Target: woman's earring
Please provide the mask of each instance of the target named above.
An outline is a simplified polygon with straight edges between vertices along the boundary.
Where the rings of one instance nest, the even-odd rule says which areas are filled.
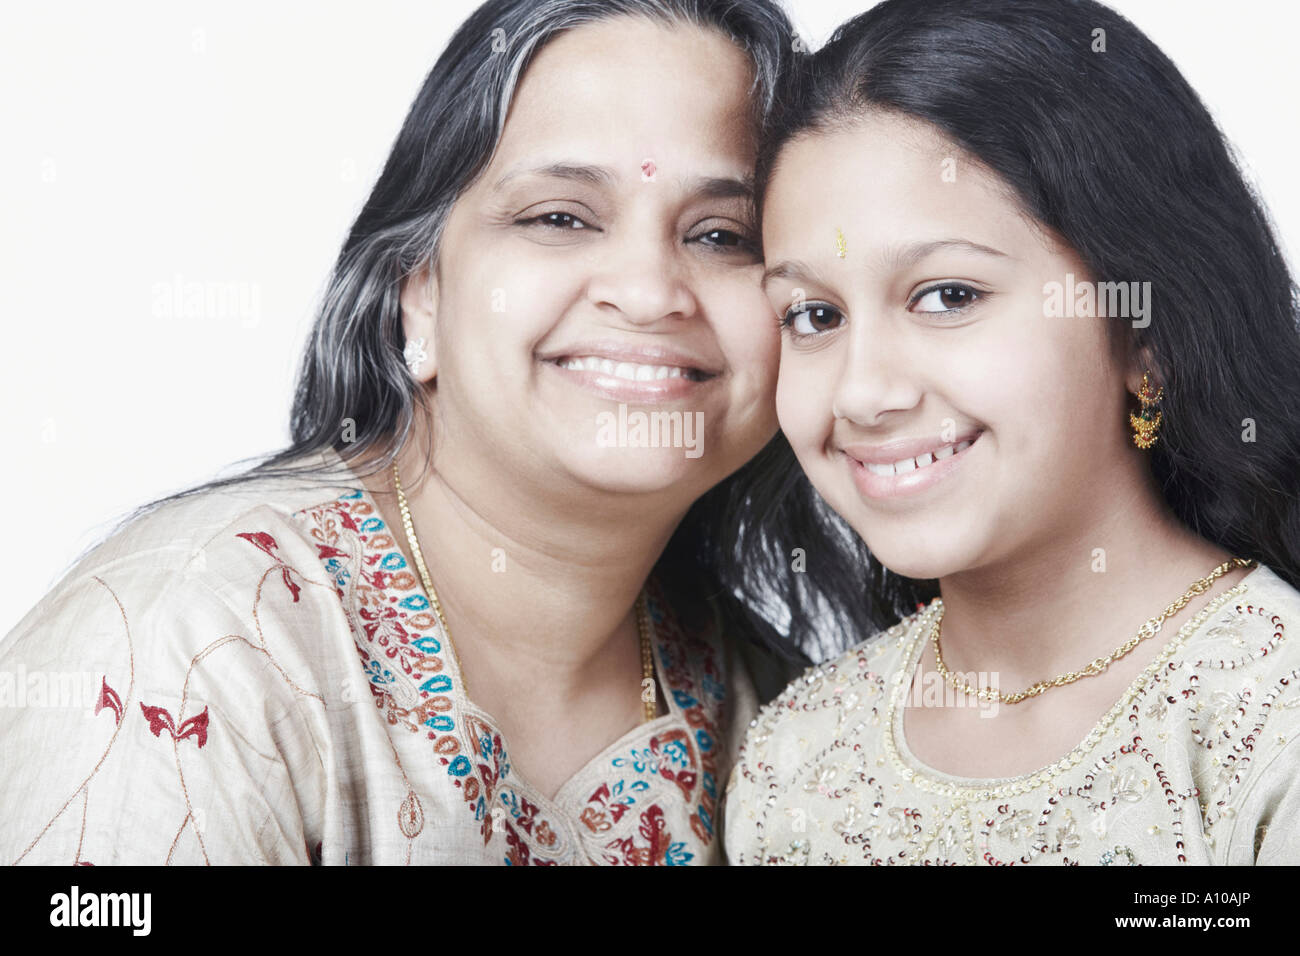
[[[1138,395],[1142,407],[1140,416],[1130,412],[1130,423],[1134,430],[1134,443],[1140,449],[1147,450],[1157,441],[1156,432],[1161,422],[1161,414],[1157,408],[1163,394],[1163,388],[1154,389],[1149,380],[1149,373],[1145,372]]]
[[[420,366],[428,357],[427,353],[424,348],[427,340],[423,337],[418,337],[406,342],[404,349],[404,359],[413,376],[418,374]]]

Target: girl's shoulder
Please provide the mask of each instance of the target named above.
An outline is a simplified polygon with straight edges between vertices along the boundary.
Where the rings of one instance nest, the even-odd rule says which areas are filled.
[[[799,754],[809,741],[833,738],[846,713],[868,720],[883,718],[886,694],[905,662],[906,652],[918,635],[934,606],[921,608],[893,626],[864,640],[833,660],[809,666],[776,697],[762,707],[750,723],[740,761],[796,769],[801,760]]]
[[[1238,585],[1205,607],[1203,619],[1186,641],[1178,657],[1203,686],[1236,685],[1247,679],[1256,684],[1286,675],[1300,668],[1300,592],[1266,565],[1260,565],[1240,581]]]

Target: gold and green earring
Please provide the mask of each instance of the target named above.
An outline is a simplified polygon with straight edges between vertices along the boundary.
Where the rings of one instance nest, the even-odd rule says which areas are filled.
[[[1161,422],[1161,415],[1158,406],[1163,394],[1163,388],[1154,388],[1150,382],[1149,372],[1145,372],[1138,395],[1141,406],[1141,414],[1130,413],[1129,419],[1134,431],[1133,439],[1136,446],[1144,450],[1151,448],[1157,440],[1156,432]]]

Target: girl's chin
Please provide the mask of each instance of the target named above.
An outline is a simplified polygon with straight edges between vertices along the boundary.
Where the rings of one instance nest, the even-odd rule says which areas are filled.
[[[888,534],[881,534],[879,528],[855,528],[866,543],[873,557],[892,573],[916,580],[929,580],[942,578],[973,566],[975,550],[968,543],[954,538],[951,522],[928,527],[899,528]]]

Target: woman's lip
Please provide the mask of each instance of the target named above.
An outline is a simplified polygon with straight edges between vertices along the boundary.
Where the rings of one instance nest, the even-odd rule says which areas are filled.
[[[540,360],[550,362],[563,362],[573,358],[591,357],[609,360],[615,363],[628,363],[642,365],[677,367],[693,370],[709,378],[720,374],[721,369],[716,362],[696,353],[675,346],[647,344],[629,345],[605,341],[596,341],[573,345],[562,352],[550,351],[546,354],[536,355]]]
[[[717,375],[700,381],[681,377],[637,381],[620,378],[599,370],[566,368],[554,361],[543,360],[542,365],[556,371],[569,382],[593,394],[613,401],[646,404],[677,401],[700,394],[700,390],[707,389],[717,380]]]
[[[915,494],[951,477],[954,472],[964,464],[968,456],[983,435],[982,431],[977,434],[968,447],[946,458],[934,461],[927,466],[902,473],[887,476],[875,474],[868,470],[865,464],[846,452],[842,452],[851,472],[854,483],[863,497],[880,500]]]

